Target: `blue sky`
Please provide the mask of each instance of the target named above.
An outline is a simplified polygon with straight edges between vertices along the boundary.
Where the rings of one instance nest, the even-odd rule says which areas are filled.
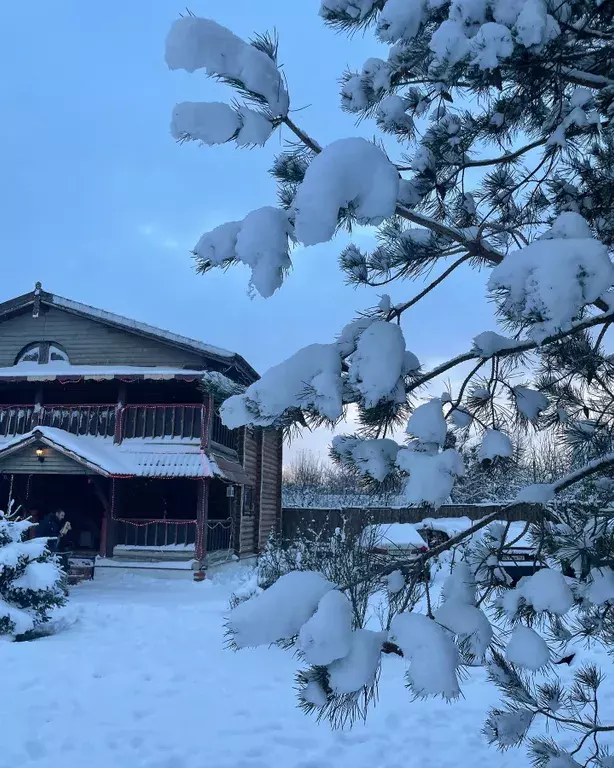
[[[28,290],[40,279],[46,289],[240,352],[261,372],[309,342],[328,342],[356,312],[377,302],[377,291],[345,287],[336,259],[347,238],[294,253],[294,269],[283,288],[269,300],[247,297],[247,273],[240,268],[204,277],[193,274],[189,251],[202,232],[275,201],[275,185],[266,172],[281,141],[276,134],[262,150],[238,150],[230,146],[208,148],[176,144],[168,134],[172,105],[183,100],[229,100],[232,92],[200,75],[168,71],[164,62],[164,38],[171,23],[185,7],[182,3],[108,0],[105,4],[60,0],[31,0],[25,5],[7,2],[2,9],[4,36],[0,56],[4,77],[0,85],[4,119],[0,122],[3,186],[0,239],[5,266],[0,301]],[[318,16],[318,1],[238,0],[223,4],[201,1],[188,6],[197,15],[210,16],[244,37],[276,27],[280,36],[280,58],[289,83],[294,119],[324,144],[342,136],[375,134],[374,123],[356,124],[339,109],[338,78],[346,66],[359,68],[368,56],[382,54],[371,36],[348,39],[325,27]],[[435,362],[466,349],[473,334],[493,327],[490,309],[483,299],[485,276],[463,271],[444,284],[407,317],[404,327],[408,345],[422,361]],[[422,287],[406,283],[391,290],[393,299],[409,298]],[[305,446],[323,450],[327,436],[317,435],[305,440]],[[373,241],[363,230],[358,241],[365,248]]]

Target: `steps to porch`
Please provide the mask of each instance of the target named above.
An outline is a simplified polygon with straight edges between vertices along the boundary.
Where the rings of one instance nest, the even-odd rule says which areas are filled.
[[[195,549],[194,545],[171,545],[159,547],[149,546],[116,545],[113,550],[113,558],[118,562],[185,562],[195,560]]]
[[[69,557],[68,562],[69,566],[68,575],[68,581],[69,585],[73,586],[82,582],[94,579],[95,565],[95,557],[88,558],[76,557]]]

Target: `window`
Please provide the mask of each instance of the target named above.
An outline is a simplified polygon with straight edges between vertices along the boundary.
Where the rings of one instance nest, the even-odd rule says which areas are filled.
[[[250,486],[244,486],[243,491],[243,515],[248,516],[254,514],[254,489]]]
[[[26,363],[34,363],[41,364],[63,362],[70,363],[69,358],[65,350],[59,344],[50,342],[35,342],[28,345],[22,349],[15,360],[15,364]]]
[[[38,363],[40,356],[40,345],[33,346],[35,347],[30,346],[19,355],[15,363],[27,362]]]
[[[64,350],[57,345],[51,344],[49,347],[49,361],[52,362],[56,361],[69,362],[68,356]]]

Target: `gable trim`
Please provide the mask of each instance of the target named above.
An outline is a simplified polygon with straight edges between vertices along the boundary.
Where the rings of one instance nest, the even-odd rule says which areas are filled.
[[[0,448],[0,462],[5,458],[21,452],[27,448],[37,445],[43,445],[53,450],[76,463],[86,467],[96,473],[106,477],[112,477],[112,475],[100,466],[63,446],[37,430],[35,430],[30,434],[24,435],[23,439],[14,441],[8,446],[4,448]]]
[[[228,366],[227,371],[234,369],[251,383],[259,378],[258,374],[241,355],[138,321],[104,310],[103,310],[38,289],[31,292],[0,303],[0,321],[31,306],[34,312],[38,309],[37,305],[44,305],[101,323],[108,326],[152,340],[165,345],[194,353]]]

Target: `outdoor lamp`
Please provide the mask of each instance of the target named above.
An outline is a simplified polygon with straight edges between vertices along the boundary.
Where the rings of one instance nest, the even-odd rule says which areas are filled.
[[[41,463],[44,462],[45,458],[44,449],[40,447],[38,449],[37,447],[35,452],[38,459]]]

